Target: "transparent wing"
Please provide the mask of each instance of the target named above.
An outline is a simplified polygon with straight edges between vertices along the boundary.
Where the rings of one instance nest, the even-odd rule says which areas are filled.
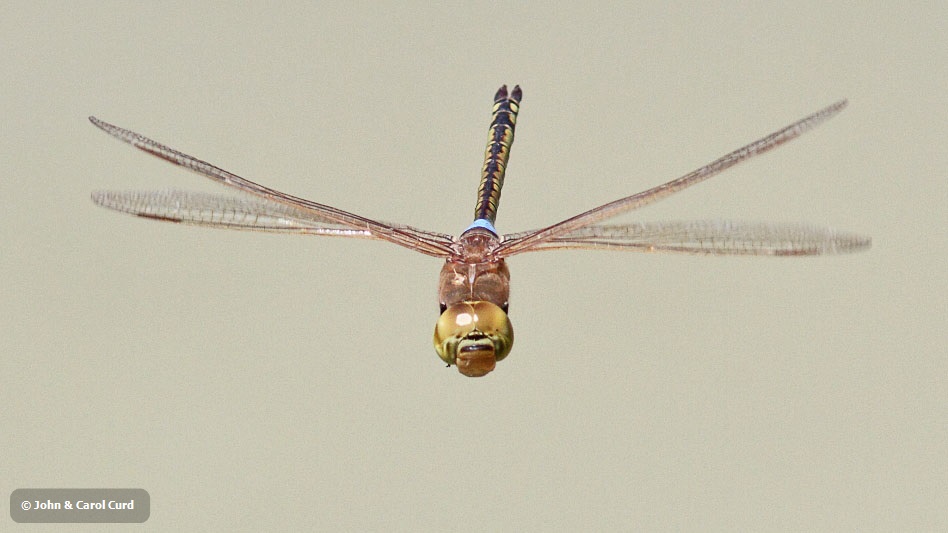
[[[268,231],[284,231],[276,229],[284,221],[293,221],[300,229],[288,231],[325,235],[373,238],[388,241],[436,257],[448,257],[453,253],[451,236],[373,220],[332,207],[300,198],[263,186],[171,148],[136,133],[90,117],[92,123],[107,133],[145,152],[198,173],[215,181],[261,199],[259,203],[246,203],[241,199],[195,193],[167,192],[145,193],[115,192],[96,192],[92,199],[99,205],[149,218],[169,220],[199,225]],[[261,216],[264,223],[258,227],[252,227],[251,218],[256,215],[252,210],[258,208],[263,209]],[[291,211],[281,212],[276,205],[286,206]],[[189,202],[182,208],[181,201]],[[215,219],[226,222],[216,224]]]
[[[600,225],[588,226],[543,242],[524,251],[568,249],[598,249],[716,255],[816,255],[846,253],[868,248],[872,241],[867,237],[806,225],[724,221],[651,222],[622,225]],[[504,236],[516,240],[535,232],[523,232]]]
[[[175,190],[162,191],[96,191],[92,193],[92,201],[99,206],[147,218],[208,227],[282,233],[290,233],[379,239],[368,230],[354,228],[317,215],[313,212],[247,195],[243,197]],[[452,236],[432,233],[407,226],[384,223],[390,226],[411,234],[450,241]]]
[[[540,244],[571,233],[576,230],[654,202],[705,180],[741,162],[770,150],[798,136],[835,115],[845,107],[848,102],[841,100],[786,127],[723,156],[716,160],[679,178],[647,190],[600,206],[550,226],[530,232],[521,233],[500,245],[496,251],[497,256],[503,257],[525,252]]]

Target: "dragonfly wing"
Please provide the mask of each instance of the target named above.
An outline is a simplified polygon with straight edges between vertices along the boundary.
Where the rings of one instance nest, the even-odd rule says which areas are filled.
[[[771,255],[778,256],[835,254],[852,252],[868,248],[872,241],[866,237],[808,225],[709,220],[680,222],[651,222],[622,225],[600,225],[588,226],[544,242],[526,251],[566,249],[598,249],[716,255]],[[515,239],[532,232],[524,232],[504,237]]]
[[[435,257],[448,257],[453,253],[451,239],[437,233],[376,221],[326,205],[299,198],[264,186],[243,178],[192,156],[183,153],[134,132],[110,124],[90,116],[92,123],[110,135],[147,153],[193,171],[224,185],[266,200],[268,205],[272,203],[280,204],[308,213],[310,221],[331,221],[340,226],[348,227],[356,233],[367,232],[374,238],[388,241]],[[148,217],[148,213],[130,211],[142,198],[129,197],[117,201],[116,206],[125,204],[128,208],[112,207]],[[215,225],[200,221],[200,214],[194,219],[179,221],[196,224]],[[227,205],[225,209],[235,210],[234,205]],[[321,233],[323,234],[343,235],[343,233]],[[164,218],[158,215],[150,218]],[[243,229],[251,229],[241,225]]]
[[[550,226],[528,233],[516,234],[520,236],[506,241],[495,251],[497,255],[502,257],[524,252],[542,243],[570,233],[578,229],[613,217],[656,201],[703,181],[741,162],[768,151],[795,138],[835,115],[845,107],[848,102],[841,100],[786,127],[729,153],[706,165],[674,180],[633,195],[610,202]]]
[[[356,229],[290,206],[250,196],[243,197],[172,190],[162,191],[96,191],[92,193],[92,200],[96,205],[146,218],[210,227],[286,233],[295,233],[374,238],[370,231]]]

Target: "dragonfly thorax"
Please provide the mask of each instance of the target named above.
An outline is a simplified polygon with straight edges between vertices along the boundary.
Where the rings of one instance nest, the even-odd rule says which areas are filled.
[[[459,262],[474,263],[488,262],[497,260],[495,253],[501,242],[499,237],[493,232],[483,227],[473,226],[461,234],[453,245],[454,253],[450,260]]]
[[[503,259],[494,261],[473,263],[449,260],[445,262],[440,275],[438,292],[440,308],[442,312],[453,304],[466,301],[489,301],[506,312],[508,306],[510,273]]]

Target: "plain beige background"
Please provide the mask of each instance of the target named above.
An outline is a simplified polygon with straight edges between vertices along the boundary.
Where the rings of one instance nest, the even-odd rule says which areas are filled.
[[[0,162],[4,220],[0,261],[0,493],[23,487],[141,487],[151,492],[152,514],[146,525],[96,528],[121,531],[394,530],[414,531],[683,530],[931,531],[948,529],[948,357],[946,351],[948,67],[947,10],[935,4],[788,2],[784,7],[680,5],[467,3],[444,7],[418,3],[250,4],[92,2],[67,10],[59,3],[13,2],[0,18]],[[383,243],[217,231],[155,223],[96,209],[87,196],[99,188],[218,190],[209,182],[114,141],[86,122],[92,113],[275,188],[369,216],[455,234],[469,224],[494,92],[502,83],[523,85],[524,98],[497,226],[508,233],[543,225],[678,176],[844,96],[851,106],[835,119],[789,145],[622,220],[712,218],[813,222],[872,235],[873,249],[859,255],[801,259],[687,257],[588,252],[530,254],[514,258],[511,317],[518,337],[512,354],[486,379],[470,380],[441,365],[431,346],[438,261]],[[64,531],[54,525],[18,529]]]

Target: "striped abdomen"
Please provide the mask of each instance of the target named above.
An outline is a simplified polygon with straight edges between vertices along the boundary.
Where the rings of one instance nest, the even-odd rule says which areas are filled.
[[[505,84],[498,90],[496,94],[485,157],[475,210],[475,220],[482,219],[486,220],[493,224],[496,217],[506,167],[509,157],[510,148],[513,142],[515,125],[522,93],[520,86],[516,86],[509,95]]]

